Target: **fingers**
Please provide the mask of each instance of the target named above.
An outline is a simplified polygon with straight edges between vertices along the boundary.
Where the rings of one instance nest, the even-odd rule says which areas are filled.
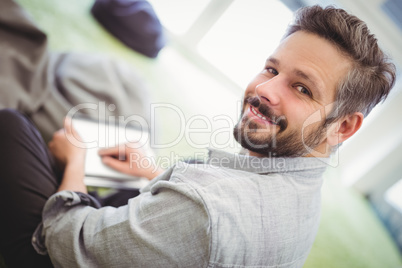
[[[119,146],[114,147],[104,148],[98,150],[98,154],[101,156],[118,156],[119,154]]]
[[[128,168],[127,162],[118,160],[112,157],[108,156],[103,156],[102,158],[102,162],[106,165],[112,168],[121,172],[127,173],[128,172],[127,168]]]
[[[52,140],[51,139],[48,143],[48,147],[52,149],[53,148],[55,147],[55,144],[65,137],[65,131],[64,129],[61,129],[57,130],[57,131],[53,133]]]
[[[72,132],[73,127],[72,126],[72,121],[70,117],[65,117],[64,121],[64,125],[63,123],[65,131],[69,134],[73,133]]]
[[[125,146],[126,145],[122,144],[114,147],[104,148],[98,150],[98,154],[101,156],[116,156],[125,155]]]
[[[64,133],[65,137],[69,140],[75,139],[74,134],[72,130],[72,122],[70,117],[65,117],[62,131],[64,131]]]

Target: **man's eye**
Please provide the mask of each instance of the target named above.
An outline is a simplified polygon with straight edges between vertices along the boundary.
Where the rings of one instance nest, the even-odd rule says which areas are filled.
[[[311,97],[312,95],[310,91],[306,88],[304,86],[298,85],[300,86],[296,86],[296,89],[303,94],[305,94]]]
[[[266,69],[266,70],[274,75],[278,75],[277,69],[276,71],[274,68],[269,67],[267,68]]]

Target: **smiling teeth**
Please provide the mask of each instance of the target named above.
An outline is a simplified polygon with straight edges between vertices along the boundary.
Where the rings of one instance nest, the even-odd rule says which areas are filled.
[[[260,118],[264,120],[266,120],[268,119],[264,116],[263,116],[252,107],[252,110],[254,113],[256,115]]]
[[[268,119],[255,109],[254,107],[250,106],[250,108],[253,114],[264,120],[268,121],[269,123],[274,125],[278,125],[279,124],[275,122],[270,119]]]

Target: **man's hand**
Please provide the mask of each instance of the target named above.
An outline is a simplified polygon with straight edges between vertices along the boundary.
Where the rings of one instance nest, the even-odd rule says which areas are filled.
[[[84,147],[80,137],[74,128],[73,130],[71,118],[66,118],[64,122],[64,128],[57,131],[53,134],[53,138],[48,144],[50,151],[56,159],[63,169],[69,163],[75,161],[85,161],[85,156],[86,150]]]
[[[154,162],[154,158],[147,154],[143,148],[133,148],[135,144],[122,144],[115,147],[108,148],[104,149],[100,149],[98,153],[101,157],[104,164],[114,169],[123,173],[131,175],[137,177],[144,177],[150,180],[162,173],[164,170],[156,166]]]
[[[64,128],[54,133],[53,138],[48,144],[50,151],[64,170],[63,178],[58,190],[59,191],[66,190],[77,191],[87,193],[86,187],[83,181],[84,177],[85,158],[86,150],[83,143],[81,142],[81,138],[72,126],[71,118],[66,118],[64,122]]]

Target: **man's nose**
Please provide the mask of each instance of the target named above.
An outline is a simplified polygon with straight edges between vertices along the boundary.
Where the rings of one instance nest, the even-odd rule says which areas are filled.
[[[264,82],[256,86],[256,93],[260,99],[263,103],[269,106],[276,106],[280,104],[281,100],[284,96],[285,93],[286,95],[286,86],[283,80],[276,76],[267,81]]]

